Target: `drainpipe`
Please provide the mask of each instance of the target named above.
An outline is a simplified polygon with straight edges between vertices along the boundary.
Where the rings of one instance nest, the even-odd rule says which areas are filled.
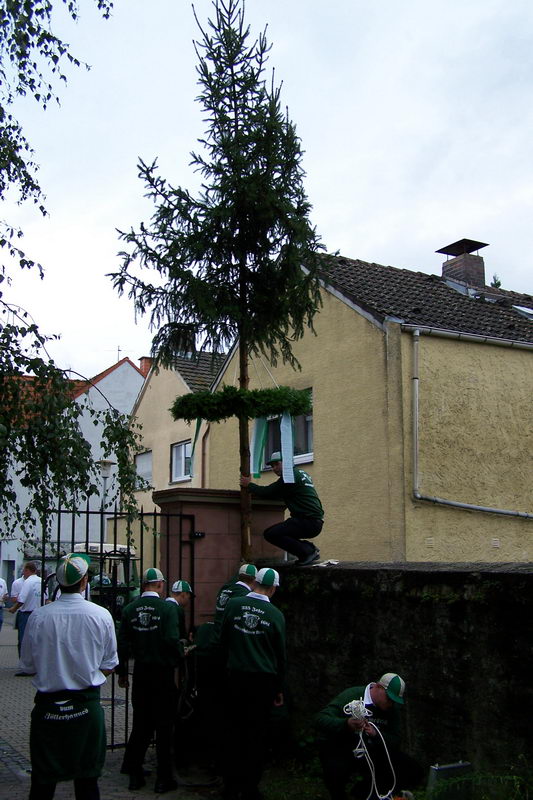
[[[201,488],[206,488],[206,456],[207,438],[209,434],[210,429],[210,425],[208,423],[205,431],[202,436],[201,443],[201,457],[202,461],[201,468]]]
[[[514,510],[496,508],[466,503],[423,494],[419,489],[419,468],[418,463],[419,445],[419,347],[420,333],[439,336],[461,340],[473,341],[479,343],[513,345],[521,349],[533,349],[531,344],[478,336],[449,331],[439,331],[429,328],[423,329],[410,326],[401,326],[404,330],[412,332],[413,338],[413,372],[412,387],[413,445],[413,499],[465,510],[482,512],[528,519],[533,519],[533,514]]]
[[[418,372],[419,364],[419,343],[420,333],[418,329],[412,331],[413,337],[413,368],[412,391],[413,440],[412,444],[413,450],[413,494],[417,499],[419,496],[419,480],[418,463],[419,441],[418,435],[419,427],[419,376]]]

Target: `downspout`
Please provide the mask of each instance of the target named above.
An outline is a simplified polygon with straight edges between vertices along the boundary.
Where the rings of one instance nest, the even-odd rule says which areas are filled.
[[[207,424],[206,429],[203,435],[202,434],[201,445],[201,488],[206,488],[206,460],[207,440],[210,430],[210,426],[211,425]]]
[[[412,383],[413,449],[413,499],[465,510],[482,512],[528,519],[533,519],[532,513],[490,507],[466,503],[423,494],[419,489],[419,379],[419,343],[421,329],[410,326],[402,326],[404,330],[412,331],[413,339],[413,376]],[[447,331],[438,332],[434,329],[422,329],[423,333],[461,340],[466,340],[490,344],[503,344],[504,340],[495,340]],[[518,343],[514,345],[524,349],[533,349],[532,345]]]
[[[413,360],[412,399],[413,409],[412,407],[413,425],[413,440],[412,444],[413,450],[413,494],[415,498],[419,499],[419,482],[418,463],[419,441],[418,437],[419,425],[419,344],[420,333],[418,329],[412,331],[413,337]]]

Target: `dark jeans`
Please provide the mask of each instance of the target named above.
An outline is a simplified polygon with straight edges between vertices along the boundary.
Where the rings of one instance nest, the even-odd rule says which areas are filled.
[[[355,759],[353,752],[356,743],[355,736],[352,747],[337,742],[322,744],[320,748],[320,759],[322,763],[324,782],[330,794],[331,800],[343,800],[347,799],[346,786],[351,776],[361,775],[360,793],[353,796],[364,798],[368,797],[371,787],[371,777],[369,767],[364,757]],[[389,745],[388,750],[394,771],[393,775],[381,740],[375,740],[368,744],[369,753],[375,768],[375,779],[380,794],[392,789],[395,776],[394,787],[396,791],[415,788],[423,780],[423,771],[419,764],[408,755]]]
[[[21,647],[24,635],[26,625],[32,612],[24,612],[19,610],[17,613],[17,619],[18,623],[17,627],[18,633],[18,652],[20,658]]]
[[[100,795],[97,778],[74,779],[74,790],[76,800],[100,800]],[[29,800],[51,800],[54,796],[56,787],[56,783],[48,784],[40,784],[32,781],[30,789]]]
[[[307,541],[301,540],[311,539],[319,535],[323,526],[323,521],[317,518],[290,517],[283,522],[271,526],[264,531],[264,538],[270,543],[291,554],[303,559],[310,555],[315,549],[314,545]]]
[[[142,775],[143,763],[146,752],[155,732],[156,746],[157,778],[164,781],[171,779],[173,773],[172,764],[173,725],[175,716],[177,691],[174,681],[174,668],[135,662],[133,674],[132,696],[133,718],[132,728],[125,752],[123,764],[124,771],[132,775]]]

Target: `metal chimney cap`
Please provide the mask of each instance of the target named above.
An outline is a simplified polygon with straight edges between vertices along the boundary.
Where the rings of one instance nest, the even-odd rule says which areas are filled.
[[[489,245],[486,243],[464,238],[435,251],[436,253],[440,253],[456,257],[463,254],[471,253]]]

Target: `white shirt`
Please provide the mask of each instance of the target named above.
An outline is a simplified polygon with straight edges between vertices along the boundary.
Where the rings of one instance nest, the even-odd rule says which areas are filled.
[[[78,690],[101,685],[107,680],[101,669],[112,670],[118,663],[115,627],[110,613],[104,608],[84,599],[81,594],[64,594],[54,602],[39,608],[30,615],[26,628],[21,650],[20,669],[35,676],[32,682],[39,692],[52,692],[67,689]]]
[[[19,610],[23,612],[32,612],[41,606],[41,578],[34,574],[30,574],[25,580],[18,596],[18,602],[22,604],[21,608]]]
[[[7,585],[4,579],[0,578],[0,608],[4,608],[4,597],[7,593]]]
[[[10,593],[10,597],[14,597],[18,601],[18,596],[22,587],[24,583],[24,578],[21,576],[13,581]]]

